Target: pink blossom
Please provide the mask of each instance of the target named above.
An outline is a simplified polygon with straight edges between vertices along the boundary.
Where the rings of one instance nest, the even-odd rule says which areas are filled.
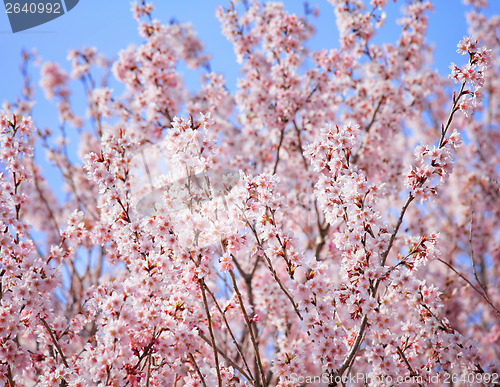
[[[369,377],[367,385],[384,385],[380,380],[465,375],[483,379],[499,372],[500,242],[499,148],[500,96],[498,17],[483,14],[484,1],[467,1],[476,8],[469,14],[470,35],[459,42],[457,52],[468,55],[464,63],[452,64],[449,79],[433,69],[427,34],[433,2],[414,2],[403,7],[398,36],[390,43],[379,43],[379,30],[390,13],[388,1],[331,0],[339,35],[338,47],[314,51],[308,41],[315,33],[308,5],[304,15],[289,13],[283,3],[234,2],[216,11],[223,33],[233,46],[241,74],[234,90],[222,74],[210,70],[210,58],[191,24],[159,22],[151,4],[141,1],[131,5],[142,42],[121,51],[112,63],[92,47],[69,51],[70,75],[53,62],[43,64],[40,86],[56,106],[60,128],[39,128],[30,117],[35,95],[27,75],[21,100],[3,103],[0,127],[0,376],[6,385],[225,386],[314,384],[318,379],[326,386],[355,372]],[[83,108],[74,105],[72,77],[84,81],[88,97]],[[93,83],[104,67],[123,87]],[[190,70],[203,74],[195,92],[185,85]],[[47,180],[43,155],[59,175]],[[306,375],[317,378],[310,382],[293,378]]]

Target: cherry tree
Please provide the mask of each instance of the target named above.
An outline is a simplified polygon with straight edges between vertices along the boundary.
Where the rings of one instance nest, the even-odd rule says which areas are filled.
[[[469,32],[457,45],[464,61],[451,65],[449,77],[431,68],[432,47],[426,38],[431,1],[406,1],[400,21],[400,34],[393,43],[378,44],[373,41],[385,20],[386,0],[330,0],[340,37],[338,49],[310,50],[307,41],[313,36],[315,11],[307,7],[303,16],[289,13],[282,3],[235,2],[216,10],[224,36],[232,43],[241,72],[235,92],[229,92],[223,75],[211,71],[210,58],[190,24],[163,24],[154,18],[153,6],[142,1],[131,6],[143,44],[122,50],[112,62],[92,48],[70,51],[71,71],[54,62],[42,63],[40,87],[57,108],[59,128],[41,129],[30,116],[35,100],[30,65],[35,56],[24,52],[22,70],[26,81],[18,101],[4,104],[0,120],[0,259],[0,375],[4,386],[177,386],[414,385],[488,385],[500,382],[500,103],[499,16],[486,17],[487,0],[467,0]],[[178,65],[202,71],[199,90],[188,91]],[[41,170],[39,159],[44,156],[59,172],[64,188],[56,187]],[[83,110],[72,102],[79,80],[83,84],[87,105]],[[68,141],[78,142],[78,153],[71,153]],[[112,82],[122,85],[121,93],[111,89]]]

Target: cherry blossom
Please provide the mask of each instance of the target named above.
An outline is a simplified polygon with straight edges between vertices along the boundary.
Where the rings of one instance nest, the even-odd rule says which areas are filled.
[[[307,380],[326,386],[343,385],[349,376],[364,375],[363,386],[398,385],[397,377],[406,378],[408,385],[442,385],[448,375],[456,385],[494,384],[500,372],[500,264],[500,134],[499,16],[485,14],[487,0],[467,1],[469,30],[456,47],[463,60],[450,66],[450,74],[439,74],[430,62],[432,47],[426,38],[432,1],[410,1],[402,8],[398,36],[392,43],[377,43],[386,17],[387,1],[330,0],[340,37],[337,48],[314,50],[309,45],[317,12],[306,6],[304,15],[289,13],[284,3],[233,1],[215,10],[224,35],[232,45],[241,72],[234,91],[212,65],[192,24],[159,22],[152,4],[140,1],[131,5],[142,43],[120,51],[112,61],[91,46],[69,51],[67,65],[46,62],[40,67],[40,87],[56,107],[60,127],[43,129],[31,118],[35,95],[29,68],[37,53],[23,53],[23,85],[20,99],[3,103],[0,118],[0,326],[0,378],[6,386],[295,386]],[[187,89],[181,66],[201,75],[198,90]],[[54,185],[39,161],[44,155],[63,183]],[[76,83],[84,85],[85,106],[75,106]]]

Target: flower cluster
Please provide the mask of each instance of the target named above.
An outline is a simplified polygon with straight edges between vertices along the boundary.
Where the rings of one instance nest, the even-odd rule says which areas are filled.
[[[453,152],[459,148],[462,141],[458,131],[455,129],[448,139],[443,142],[441,147],[418,146],[415,150],[415,158],[416,164],[412,166],[408,176],[407,185],[410,189],[413,196],[421,200],[426,200],[437,194],[437,187],[445,182],[447,177],[453,172],[453,162],[452,158]]]
[[[451,72],[450,77],[456,83],[460,83],[466,86],[471,86],[470,90],[462,88],[461,93],[466,94],[458,108],[467,115],[472,112],[472,108],[477,106],[482,101],[483,95],[481,90],[484,85],[484,74],[491,63],[491,51],[485,47],[479,47],[478,42],[471,37],[464,36],[463,40],[459,41],[457,52],[463,55],[469,54],[469,62],[464,67],[460,68],[453,63],[450,66]]]

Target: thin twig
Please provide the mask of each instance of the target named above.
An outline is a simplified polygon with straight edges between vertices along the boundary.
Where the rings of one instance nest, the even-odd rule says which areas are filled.
[[[248,365],[245,357],[234,335],[227,319],[224,312],[217,301],[215,295],[211,292],[209,288],[205,288],[212,298],[214,302],[222,317],[227,329],[238,352],[241,357],[248,372],[248,375],[242,370],[234,362],[230,361],[226,355],[222,351],[218,350],[227,361],[232,363],[234,367],[240,371],[248,380],[254,381],[255,379]]]
[[[447,132],[451,124],[454,114],[459,110],[458,108],[458,104],[461,98],[464,94],[464,90],[466,82],[464,82],[461,87],[458,97],[455,98],[455,94],[454,93],[453,100],[453,105],[448,118],[446,125],[442,128],[441,133],[441,137],[439,141],[439,148],[442,148],[444,144],[444,139]]]
[[[372,114],[370,121],[365,128],[365,133],[369,132],[376,119],[377,114],[379,111],[385,96],[382,96],[379,100]],[[356,164],[357,161],[364,147],[365,142],[363,140],[357,152],[352,156],[351,161],[352,164]]]
[[[246,311],[242,297],[237,284],[235,276],[232,270],[230,270],[229,273],[231,277],[233,284],[234,289],[237,295],[240,307],[246,323],[247,327],[248,327],[250,336],[254,350],[255,354],[255,358],[257,363],[262,381],[262,385],[265,386],[266,384],[266,380],[264,371],[262,363],[260,357],[260,352],[258,346],[258,344],[251,326],[251,322]]]
[[[15,383],[13,379],[12,371],[10,365],[11,364],[7,364],[7,381],[8,387],[15,387]]]
[[[276,152],[276,158],[275,163],[273,169],[273,174],[275,174],[277,170],[278,164],[280,160],[280,151],[282,144],[284,136],[285,128],[283,127],[280,134],[280,137]]]
[[[319,240],[316,244],[315,251],[315,256],[317,261],[321,261],[320,255],[326,241],[325,238],[327,234],[330,227],[330,223],[326,223],[325,227],[321,224],[320,219],[320,215],[317,204],[317,200],[315,198],[314,202],[314,206],[316,214],[316,218],[318,229]]]
[[[43,317],[39,316],[39,318],[48,331],[51,338],[61,357],[64,364],[68,369],[69,367],[69,366],[66,359],[64,354],[52,330],[46,321]]]
[[[295,118],[292,122],[294,126],[296,132],[298,144],[297,146],[302,158],[303,163],[306,171],[308,171],[308,166],[307,161],[305,157],[300,133],[300,129],[298,127]]]
[[[199,282],[201,290],[205,312],[207,316],[209,332],[213,350],[214,356],[217,375],[218,381],[218,387],[222,387],[222,381],[219,364],[218,355],[212,324],[210,311],[208,305],[205,288],[206,286],[203,278],[199,278]]]
[[[392,247],[396,236],[401,225],[406,211],[411,202],[414,200],[414,197],[411,192],[410,192],[406,201],[400,213],[400,215],[397,222],[389,241],[389,243],[386,249],[383,253],[381,259],[381,266],[384,266],[386,262],[388,256]],[[379,280],[377,284],[380,282]]]
[[[148,365],[147,374],[146,383],[146,387],[149,387],[150,383],[151,371],[151,353],[149,353],[148,358]]]
[[[411,251],[402,259],[398,262],[389,268],[382,277],[383,278],[387,278],[388,275],[394,270],[398,267],[405,264],[411,256],[418,252],[418,248],[423,244],[424,240],[422,239],[421,239],[416,247]]]
[[[404,353],[398,345],[396,348],[399,355],[402,359],[406,365],[406,366],[410,372],[410,376],[415,377],[413,376],[417,376],[417,373],[413,370]],[[422,387],[422,384],[418,383],[417,383],[419,387]]]
[[[248,374],[238,365],[223,351],[218,347],[215,348],[218,352],[228,363],[242,374],[247,380],[252,381],[252,384],[255,384],[255,378],[251,375]],[[199,332],[198,334],[205,342],[211,346],[212,346],[210,339],[203,334],[203,333]]]
[[[476,270],[476,266],[474,260],[474,256],[472,242],[473,219],[474,211],[473,212],[472,210],[470,225],[469,235],[469,239],[470,255],[473,273],[476,280],[480,286],[483,291],[485,296],[489,298],[488,295],[485,285],[481,282],[479,278]]]
[[[196,362],[192,353],[189,353],[189,356],[194,367],[197,372],[204,387],[207,387],[207,385],[203,376],[200,369],[199,368]]]
[[[438,260],[447,266],[461,278],[479,294],[492,308],[496,313],[499,319],[500,319],[500,310],[495,307],[487,295],[482,292],[477,288],[464,276],[459,272],[449,263],[440,258],[438,258]]]

